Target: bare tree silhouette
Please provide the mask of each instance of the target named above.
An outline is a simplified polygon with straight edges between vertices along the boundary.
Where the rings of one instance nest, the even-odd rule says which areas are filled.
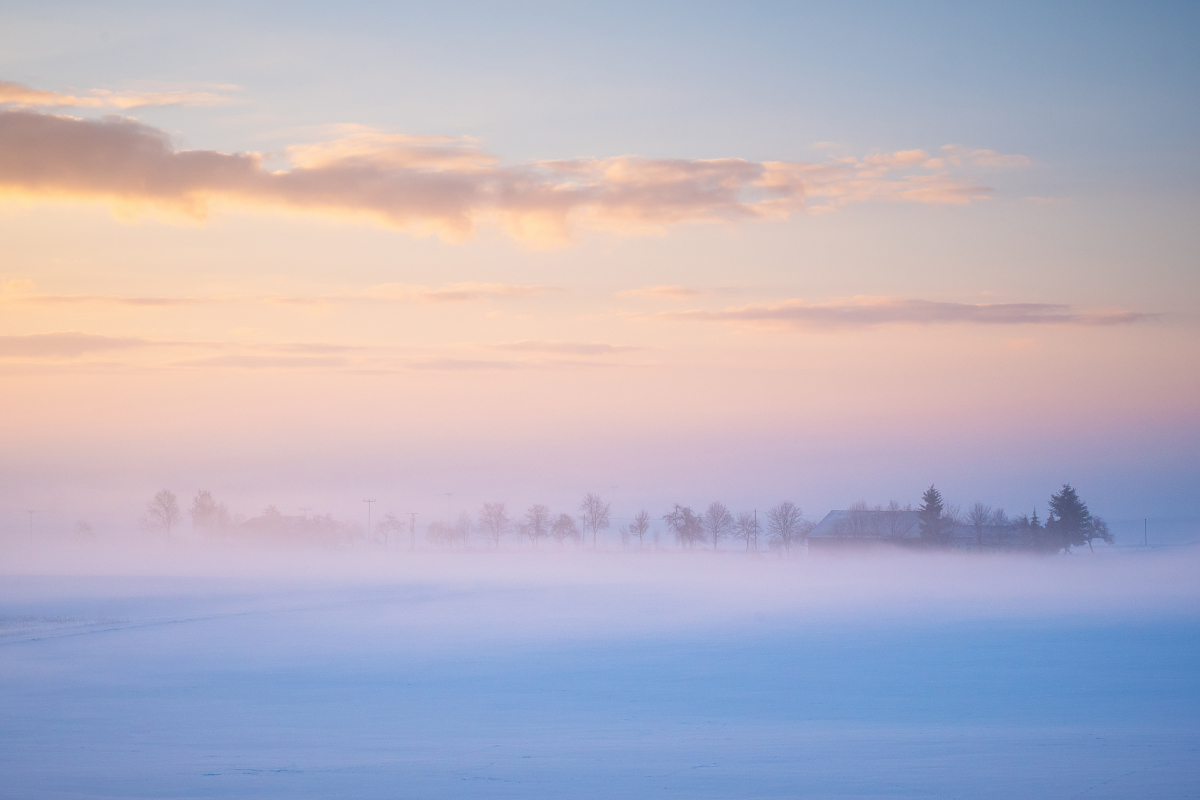
[[[228,528],[230,524],[230,516],[227,506],[223,503],[218,503],[209,490],[200,490],[194,498],[189,513],[191,517],[193,527],[204,530],[210,530]]]
[[[718,546],[719,540],[730,533],[735,525],[734,518],[725,505],[719,502],[714,502],[709,505],[703,516],[702,524],[705,532],[712,541],[714,551]]]
[[[376,531],[382,535],[385,548],[390,545],[390,535],[394,532],[398,534],[402,532],[406,526],[404,522],[399,519],[394,512],[388,512],[376,525]]]
[[[456,538],[460,539],[465,549],[469,546],[470,535],[473,529],[473,524],[470,515],[463,510],[460,514],[453,527]]]
[[[540,504],[535,504],[528,509],[520,526],[520,532],[529,538],[535,548],[539,540],[547,535],[551,521],[551,515],[548,507]]]
[[[634,518],[628,527],[630,535],[638,537],[640,550],[643,546],[644,537],[649,528],[649,515],[645,510],[641,510]]]
[[[554,520],[551,526],[551,536],[562,546],[567,538],[574,538],[580,534],[573,518],[568,513],[560,513]]]
[[[143,519],[143,527],[149,531],[164,533],[169,539],[173,526],[180,520],[181,514],[176,495],[169,490],[163,489],[156,493],[154,497],[148,503],[146,513]]]
[[[438,520],[428,522],[426,529],[426,538],[436,545],[440,547],[446,546],[452,543],[454,536],[453,528]]]
[[[598,494],[589,492],[582,501],[580,509],[584,532],[591,531],[593,548],[596,548],[597,533],[599,529],[608,529],[610,520],[610,502],[603,501]]]
[[[892,500],[884,510],[884,526],[887,537],[895,539],[901,537],[905,530],[903,509],[897,501]]]
[[[511,525],[506,512],[505,504],[501,502],[485,503],[480,513],[479,525],[484,533],[498,550],[500,541]]]
[[[790,553],[791,546],[802,541],[813,527],[811,523],[803,519],[802,510],[789,500],[776,506],[768,511],[768,529],[773,539],[783,547],[786,553]]]
[[[704,542],[704,532],[701,518],[690,507],[686,507],[675,504],[672,512],[664,516],[664,520],[672,531],[682,547],[692,548],[697,542]]]
[[[757,551],[757,539],[758,527],[756,514],[749,512],[744,512],[738,515],[736,523],[736,531],[739,536],[744,539],[746,551],[749,551],[753,542],[754,548]]]
[[[984,529],[993,523],[994,512],[991,507],[980,502],[976,502],[971,506],[966,515],[966,522],[974,528],[976,539],[976,549],[982,552],[984,544]]]

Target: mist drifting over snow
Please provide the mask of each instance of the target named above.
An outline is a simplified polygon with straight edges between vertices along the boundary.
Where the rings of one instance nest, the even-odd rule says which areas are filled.
[[[731,553],[288,551],[162,542],[157,547],[43,547],[14,554],[0,588],[0,687],[7,699],[0,713],[0,767],[14,796],[384,797],[858,797],[865,796],[1056,797],[1087,786],[1095,797],[1180,796],[1194,785],[1200,697],[1193,680],[1200,651],[1200,550],[1139,551],[1117,548],[1056,558],[907,552],[825,558]]]

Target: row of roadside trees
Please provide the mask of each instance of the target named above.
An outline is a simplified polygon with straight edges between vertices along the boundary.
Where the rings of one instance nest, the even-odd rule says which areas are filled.
[[[1092,514],[1074,488],[1068,484],[1050,497],[1048,518],[1042,523],[1035,509],[1031,515],[1012,516],[977,502],[965,512],[946,504],[934,485],[924,492],[918,513],[921,543],[933,547],[963,546],[964,531],[974,531],[981,551],[987,541],[1003,548],[1052,552],[1114,539],[1103,519]],[[635,547],[658,546],[662,526],[682,549],[719,548],[723,542],[736,543],[749,552],[760,550],[760,543],[788,554],[796,545],[802,545],[815,526],[797,505],[787,500],[761,513],[756,510],[735,513],[719,501],[698,512],[689,506],[674,504],[669,512],[656,518],[644,509],[617,530],[624,547]],[[505,502],[486,502],[474,518],[464,512],[453,521],[434,520],[425,526],[425,539],[435,547],[468,547],[474,538],[498,549],[507,541],[536,548],[543,543],[597,547],[600,532],[612,529],[611,503],[594,493],[587,493],[574,513],[552,511],[547,505],[534,503],[521,514],[511,515]],[[353,544],[356,540],[387,545],[406,540],[415,548],[417,537],[415,517],[405,521],[388,512],[369,532],[354,524],[338,522],[329,515],[289,517],[270,507],[257,517],[247,520],[231,515],[226,505],[217,501],[209,491],[198,491],[188,511],[194,528],[210,534],[233,535],[306,544]],[[141,522],[144,529],[170,536],[184,516],[175,494],[164,488],[151,499]],[[875,511],[888,518],[888,509],[857,504],[851,507],[851,520],[857,508],[868,516]],[[893,502],[894,518],[906,512]]]
[[[533,547],[548,541],[564,546],[569,543],[596,548],[599,532],[612,528],[611,503],[594,493],[587,493],[575,514],[552,511],[547,505],[535,503],[514,517],[503,502],[485,503],[474,521],[464,512],[452,523],[430,522],[425,533],[431,543],[446,547],[460,543],[466,547],[473,534],[497,549],[510,536]],[[761,537],[772,546],[788,551],[802,540],[814,526],[794,503],[785,502],[767,511],[761,522],[757,510],[734,515],[723,503],[713,501],[702,513],[678,504],[660,518],[680,548],[693,549],[711,544],[715,550],[723,540],[740,540],[746,550],[758,550]],[[646,548],[648,536],[652,536],[651,546],[659,546],[658,531],[654,529],[655,518],[646,510],[641,510],[627,524],[617,527],[623,547]],[[386,536],[388,531],[402,522],[386,515],[376,530]]]
[[[739,541],[746,550],[760,550],[760,542],[789,553],[814,526],[793,502],[784,502],[761,514],[756,510],[735,514],[721,502],[714,502],[701,512],[676,503],[670,512],[657,518],[642,509],[627,523],[617,527],[623,547],[660,546],[659,527],[664,527],[682,549],[693,549],[711,544],[715,550],[725,541]],[[536,547],[543,543],[598,547],[600,532],[612,529],[611,503],[595,493],[586,493],[575,514],[552,511],[548,505],[536,503],[517,515],[511,515],[505,502],[486,502],[474,519],[464,512],[452,521],[436,520],[425,525],[425,539],[436,547],[468,546],[474,538],[498,549],[508,540]],[[245,519],[231,515],[226,505],[217,501],[209,490],[200,490],[188,510],[194,528],[210,535],[234,535],[238,532],[269,539],[291,538],[297,540],[329,539],[328,543],[346,543],[358,537],[386,544],[408,538],[413,547],[416,543],[416,523],[387,512],[374,526],[369,536],[328,516],[287,517],[271,506],[257,517]],[[164,488],[149,501],[141,523],[143,529],[170,537],[184,517],[176,495]]]

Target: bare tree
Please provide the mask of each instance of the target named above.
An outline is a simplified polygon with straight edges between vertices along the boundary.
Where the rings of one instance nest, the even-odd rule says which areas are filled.
[[[719,502],[712,502],[705,512],[702,521],[704,530],[713,543],[714,550],[716,550],[720,539],[731,533],[735,525],[734,518],[725,505]]]
[[[228,528],[230,524],[230,517],[227,505],[217,502],[209,490],[201,490],[196,495],[189,510],[193,527],[205,530],[210,530]]]
[[[747,552],[749,551],[752,543],[757,551],[757,537],[758,527],[756,514],[751,512],[744,512],[738,515],[736,523],[736,530],[739,536],[744,539]]]
[[[889,538],[896,539],[901,537],[905,531],[904,516],[904,510],[897,501],[893,500],[888,503],[883,513],[884,521],[884,529],[886,534]]]
[[[143,519],[143,527],[149,531],[162,532],[169,538],[171,534],[172,527],[179,521],[181,514],[176,495],[169,490],[163,489],[157,493],[152,500],[148,502],[146,513]]]
[[[685,507],[675,504],[672,512],[663,518],[676,537],[682,547],[691,547],[698,542],[705,542],[705,537],[701,517],[694,512],[690,507]]]
[[[472,521],[469,515],[464,510],[459,516],[452,528],[452,533],[454,538],[461,540],[465,550],[468,547],[469,539],[472,528]]]
[[[94,538],[94,535],[92,525],[88,522],[83,520],[77,521],[76,532],[76,538],[83,540],[89,540]]]
[[[1003,508],[998,508],[993,512],[990,524],[995,527],[997,538],[997,546],[1002,549],[1007,548],[1011,537],[1014,532],[1014,525],[1006,513]]]
[[[610,521],[610,502],[603,501],[597,494],[588,492],[581,504],[581,519],[585,532],[591,531],[594,549],[596,546],[597,533],[599,529],[608,529]]]
[[[399,519],[394,512],[388,512],[376,525],[376,531],[382,535],[385,548],[390,545],[390,535],[394,532],[398,534],[402,532],[406,526],[404,522]]]
[[[944,519],[945,529],[944,536],[946,545],[953,546],[960,533],[960,528],[964,523],[964,515],[959,504],[946,504],[944,512]]]
[[[480,513],[479,526],[487,537],[491,540],[495,547],[499,548],[501,538],[509,528],[511,523],[507,516],[505,505],[502,501],[493,503],[486,503]]]
[[[812,524],[803,519],[803,511],[790,501],[786,501],[768,511],[768,529],[773,539],[783,547],[786,553],[790,553],[790,547],[802,541],[812,529]]]
[[[573,538],[579,535],[579,531],[572,517],[566,513],[560,513],[553,521],[550,532],[552,537],[562,546],[568,538]]]
[[[984,529],[992,524],[994,513],[991,507],[980,502],[975,502],[966,513],[966,522],[974,528],[976,539],[976,547],[979,552],[983,550]]]
[[[438,547],[451,546],[455,535],[453,527],[439,520],[435,520],[428,523],[426,530],[426,537]]]
[[[649,515],[644,509],[637,514],[629,525],[629,533],[638,538],[639,544],[639,549],[642,549],[644,537],[649,528]]]
[[[520,530],[523,535],[528,536],[535,547],[540,539],[547,535],[550,526],[551,518],[550,510],[546,505],[535,504],[528,509],[520,526]]]
[[[878,516],[874,511],[882,511],[882,507],[871,508],[865,501],[861,500],[850,504],[847,516],[848,535],[857,536],[866,536],[876,532],[873,528]]]
[[[1103,518],[1096,516],[1092,516],[1090,525],[1085,535],[1090,551],[1094,551],[1093,544],[1093,540],[1099,539],[1109,544],[1113,544],[1115,540],[1106,522]]]

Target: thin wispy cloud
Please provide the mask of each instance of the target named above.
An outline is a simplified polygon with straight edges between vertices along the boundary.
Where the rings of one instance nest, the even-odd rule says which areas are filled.
[[[409,290],[412,297],[427,302],[436,303],[459,302],[486,299],[522,297],[537,297],[554,292],[563,291],[558,287],[535,285],[523,285],[488,283],[464,282],[427,290],[423,289]]]
[[[613,363],[605,357],[644,349],[603,343],[530,340],[487,345],[460,345],[421,351],[401,346],[308,342],[261,343],[252,342],[154,339],[145,337],[119,337],[70,331],[35,334],[0,336],[0,366],[8,372],[15,367],[75,368],[87,372],[99,366],[115,368],[271,370],[275,369],[365,372],[444,371],[499,371],[604,367]],[[481,349],[511,353],[513,357],[482,358],[462,355],[464,347],[477,352]]]
[[[75,331],[64,331],[32,334],[0,336],[0,358],[37,359],[76,359],[98,354],[110,355],[118,351],[145,350],[153,349],[160,352],[175,350],[236,351],[283,356],[324,357],[362,353],[379,349],[366,346],[329,343],[259,343],[155,339],[144,337],[123,337],[92,334]]]
[[[270,171],[259,154],[175,149],[168,133],[128,118],[79,119],[26,109],[0,111],[0,190],[23,195],[104,199],[127,209],[147,206],[203,219],[215,205],[228,204],[368,218],[389,226],[456,239],[468,236],[483,222],[497,221],[515,238],[531,243],[565,242],[573,229],[605,230],[623,234],[653,233],[678,224],[781,219],[803,210],[824,211],[855,203],[967,204],[990,197],[991,190],[960,170],[974,166],[1018,166],[1024,158],[951,146],[936,157],[922,150],[830,159],[823,163],[747,160],[738,158],[658,159],[630,155],[537,161],[505,166],[472,139],[385,134],[358,128],[336,141],[290,148],[291,169]]]
[[[857,297],[848,300],[824,303],[809,303],[796,299],[770,304],[754,304],[719,310],[692,310],[661,312],[653,316],[659,319],[833,329],[844,328],[862,328],[885,325],[928,325],[951,324],[992,325],[1057,325],[1102,326],[1125,325],[1149,321],[1158,318],[1159,314],[1127,311],[1099,311],[1078,309],[1067,304],[1017,303],[976,304],[887,297]]]
[[[157,344],[151,340],[138,337],[115,337],[74,332],[51,332],[47,333],[0,336],[0,358],[67,359],[101,353],[108,354],[118,351],[149,347]]]
[[[704,294],[706,291],[678,285],[656,285],[620,291],[615,294],[619,297],[642,297],[672,299],[685,299]]]
[[[619,354],[640,351],[642,347],[607,344],[606,343],[534,340],[524,340],[493,345],[496,349],[516,352],[539,353],[584,356],[599,356]]]
[[[152,106],[179,106],[202,107],[227,105],[238,101],[228,93],[240,89],[235,86],[210,87],[202,89],[166,89],[116,92],[102,89],[93,89],[81,96],[60,92],[36,89],[14,82],[0,81],[0,105],[24,108],[83,108],[129,110]]]
[[[308,295],[237,295],[164,297],[156,296],[78,294],[72,295],[36,293],[30,289],[19,291],[0,291],[0,303],[42,306],[99,305],[137,307],[165,307],[196,306],[226,303],[261,303],[281,305],[319,305],[390,302],[427,303],[435,304],[511,298],[534,298],[563,291],[561,287],[538,285],[468,282],[460,282],[437,287],[403,284],[385,284],[360,290]]]
[[[352,363],[349,359],[333,356],[315,356],[285,355],[279,356],[244,354],[230,354],[226,355],[178,360],[171,363],[170,367],[189,368],[277,369],[337,369],[347,367]]]
[[[172,307],[209,304],[222,302],[237,298],[201,297],[166,297],[142,296],[87,295],[23,294],[19,295],[0,295],[0,303],[55,306],[66,305],[104,305],[146,307]]]

